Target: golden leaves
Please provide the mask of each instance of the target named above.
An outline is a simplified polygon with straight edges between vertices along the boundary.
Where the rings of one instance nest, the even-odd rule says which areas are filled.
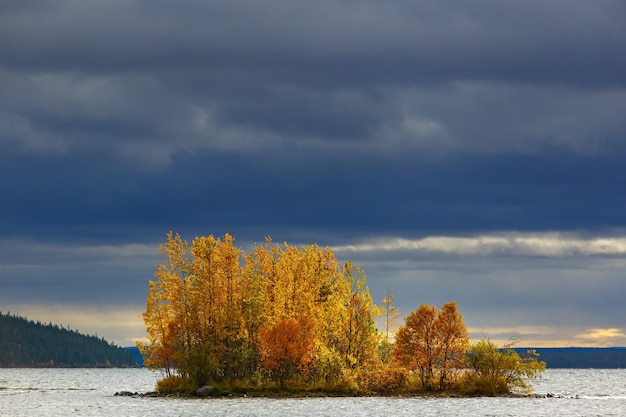
[[[166,243],[158,246],[164,261],[156,267],[155,280],[150,282],[146,311],[143,315],[150,344],[142,348],[151,367],[172,369],[184,376],[190,376],[199,381],[245,375],[255,372],[259,366],[282,383],[287,377],[308,372],[307,365],[323,352],[343,358],[344,366],[358,366],[375,360],[378,335],[374,324],[378,311],[365,284],[365,273],[349,264],[342,271],[331,249],[310,245],[302,248],[273,244],[270,238],[247,254],[234,245],[234,238],[228,234],[219,239],[212,236],[196,238],[190,245],[177,234],[169,232]],[[327,378],[318,370],[324,367],[316,366],[319,378]]]

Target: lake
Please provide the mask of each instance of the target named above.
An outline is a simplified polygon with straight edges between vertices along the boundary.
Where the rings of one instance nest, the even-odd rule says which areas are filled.
[[[548,369],[542,379],[532,383],[537,394],[552,393],[566,398],[381,398],[377,397],[355,398],[312,398],[290,399],[240,398],[201,399],[114,397],[116,391],[147,392],[153,390],[158,374],[145,369],[0,369],[0,415],[15,417],[56,416],[231,416],[381,416],[568,416],[626,416],[626,370]]]

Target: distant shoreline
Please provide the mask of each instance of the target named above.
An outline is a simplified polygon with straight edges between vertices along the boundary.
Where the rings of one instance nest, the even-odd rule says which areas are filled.
[[[527,350],[535,350],[539,355],[540,360],[545,361],[548,369],[626,369],[626,347],[549,347],[539,348],[517,347],[513,349],[521,355],[525,354]],[[142,368],[143,364],[138,349],[132,346],[123,348],[130,351],[137,357],[139,365],[135,366],[110,366],[96,365],[70,366],[63,364],[56,364],[52,366],[47,363],[36,364],[32,365],[8,366],[4,364],[0,364],[0,368]]]
[[[527,350],[535,350],[539,355],[539,359],[545,362],[548,369],[621,369],[626,368],[626,347],[563,347],[541,348],[528,348],[514,347],[513,349],[521,355],[525,354]]]

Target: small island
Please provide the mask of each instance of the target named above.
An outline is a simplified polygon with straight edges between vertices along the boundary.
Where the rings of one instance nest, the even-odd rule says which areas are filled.
[[[520,353],[510,345],[498,347],[487,339],[470,346],[468,331],[455,301],[446,303],[440,308],[423,304],[406,316],[405,323],[395,331],[395,320],[400,315],[393,303],[393,294],[386,295],[381,306],[375,304],[369,292],[364,271],[350,262],[340,265],[331,249],[312,245],[302,247],[274,244],[271,239],[247,252],[235,246],[233,237],[227,234],[220,238],[199,236],[190,243],[170,231],[165,243],[159,246],[162,259],[150,284],[144,317],[148,342],[138,346],[148,367],[164,373],[156,388],[157,394],[212,396],[238,393],[252,395],[500,395],[530,392],[529,379],[540,376],[546,366],[533,349]],[[377,328],[377,319],[382,323],[383,331]]]

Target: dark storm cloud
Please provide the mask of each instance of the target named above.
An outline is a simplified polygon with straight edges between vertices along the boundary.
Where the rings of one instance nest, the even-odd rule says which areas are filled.
[[[4,12],[3,32],[12,36],[15,41],[4,45],[3,54],[12,66],[25,68],[88,69],[134,69],[201,66],[242,70],[244,65],[283,76],[293,71],[309,75],[324,68],[320,77],[326,77],[334,84],[346,80],[337,76],[343,70],[347,75],[357,69],[367,77],[397,81],[413,79],[422,73],[448,77],[452,74],[469,74],[479,78],[510,78],[512,74],[525,78],[532,76],[543,78],[609,81],[607,73],[624,80],[617,65],[624,65],[624,56],[606,53],[624,45],[624,33],[619,18],[625,12],[621,2],[604,1],[597,3],[562,1],[549,2],[533,1],[520,4],[486,1],[464,4],[436,1],[417,2],[401,1],[388,4],[371,1],[323,1],[314,3],[278,1],[260,3],[252,1],[226,2],[184,2],[136,1],[85,2],[75,1],[29,3]]]
[[[175,155],[170,166],[157,172],[135,173],[131,167],[108,170],[108,166],[117,163],[113,156],[104,152],[100,155],[80,155],[76,158],[2,158],[7,175],[0,183],[0,191],[9,197],[1,207],[5,235],[63,236],[82,232],[94,238],[115,236],[124,240],[138,239],[140,233],[154,241],[170,229],[220,234],[228,231],[243,239],[260,240],[266,235],[281,232],[280,240],[322,240],[326,244],[335,244],[364,234],[399,234],[413,237],[428,234],[473,233],[488,230],[527,230],[614,229],[625,225],[623,180],[626,176],[621,157],[603,158],[601,170],[596,159],[560,154],[488,157],[448,157],[438,164],[414,158],[330,155],[313,153],[292,155],[290,160],[269,152],[247,157],[224,154]]]
[[[624,255],[619,238],[626,224],[623,195],[626,148],[626,53],[625,7],[621,1],[528,1],[520,3],[485,0],[461,3],[450,1],[230,1],[61,1],[5,1],[0,4],[0,221],[2,303],[112,304],[134,304],[152,271],[152,252],[168,230],[180,231],[188,240],[198,235],[232,233],[243,246],[271,235],[275,241],[357,247],[373,238],[429,239],[470,239],[446,250],[398,250],[375,255],[338,251],[364,265],[378,294],[387,287],[414,299],[401,301],[405,312],[419,302],[441,303],[455,297],[474,321],[507,327],[491,309],[511,309],[512,315],[537,327],[549,315],[555,327],[570,320],[591,328],[622,306],[613,295],[624,293],[615,264]],[[489,247],[494,233],[526,232],[520,243],[508,237]],[[574,238],[533,235],[552,231],[575,234]],[[606,327],[620,327],[615,318],[605,319]],[[531,275],[532,289],[517,285]]]
[[[626,104],[622,87],[626,72],[626,58],[618,52],[626,45],[620,18],[624,10],[620,3],[531,2],[520,5],[473,1],[472,6],[440,2],[397,2],[391,5],[374,2],[321,2],[316,4],[285,2],[178,2],[174,8],[169,2],[43,2],[6,6],[1,27],[3,41],[0,45],[1,84],[5,93],[2,116],[9,139],[19,136],[23,149],[62,152],[105,146],[154,164],[164,163],[177,149],[222,148],[238,151],[295,143],[301,146],[353,146],[357,142],[375,152],[382,148],[416,152],[434,148],[504,152],[540,150],[546,144],[587,152],[614,146],[625,127],[619,110]]]

